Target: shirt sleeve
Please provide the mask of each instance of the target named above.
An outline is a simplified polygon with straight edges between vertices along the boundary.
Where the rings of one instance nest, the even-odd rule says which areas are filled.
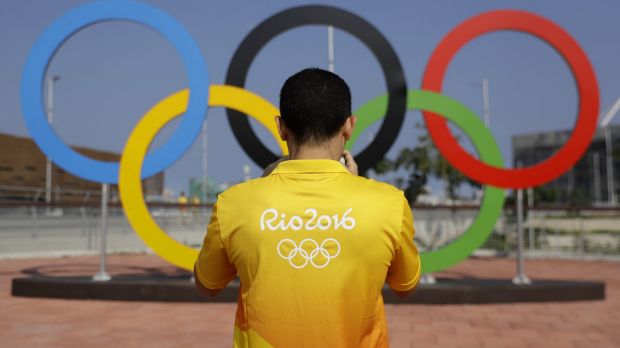
[[[400,291],[407,291],[413,289],[417,284],[419,280],[421,272],[421,266],[419,253],[414,243],[415,229],[413,223],[413,216],[412,211],[406,199],[403,197],[403,204],[402,223],[398,238],[398,244],[390,266],[388,270],[387,279],[388,284],[393,290]]]
[[[197,259],[195,265],[196,274],[199,282],[206,287],[213,290],[225,287],[236,275],[236,268],[231,264],[221,238],[220,229],[220,221],[218,211],[218,207],[221,203],[219,196],[216,203],[212,209],[212,213],[210,222],[207,228],[207,232]]]

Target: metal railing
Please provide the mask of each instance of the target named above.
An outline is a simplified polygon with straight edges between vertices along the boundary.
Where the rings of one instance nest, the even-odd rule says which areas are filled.
[[[0,202],[0,254],[72,250],[96,251],[99,244],[97,237],[100,229],[101,209],[98,204],[65,203],[48,205],[40,202]],[[524,222],[525,248],[531,254],[562,254],[566,256],[593,255],[620,255],[620,210],[589,208],[585,209],[535,208],[526,212]],[[414,222],[416,229],[416,242],[422,250],[433,250],[449,243],[460,236],[469,226],[478,214],[478,207],[474,205],[464,206],[414,206]],[[149,209],[156,222],[167,232],[192,245],[201,243],[210,217],[211,205],[180,205],[176,203],[149,203]],[[147,250],[133,232],[119,203],[110,203],[108,223],[110,251]],[[500,254],[509,254],[515,250],[516,240],[516,217],[513,209],[508,207],[497,221],[493,232],[482,248]]]
[[[0,256],[51,254],[95,252],[99,249],[101,228],[101,207],[94,204],[77,204],[71,203],[48,205],[36,202],[20,203],[0,202]],[[148,204],[151,215],[158,224],[173,237],[189,245],[200,245],[204,236],[211,209],[210,205],[189,205],[181,207],[177,204],[166,203]],[[108,251],[113,252],[135,251],[140,253],[149,250],[136,235],[126,219],[122,207],[116,203],[110,203],[107,217]]]

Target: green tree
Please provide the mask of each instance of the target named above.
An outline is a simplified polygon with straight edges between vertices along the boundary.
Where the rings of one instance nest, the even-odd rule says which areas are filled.
[[[457,191],[460,186],[465,183],[472,185],[477,185],[466,178],[458,171],[451,166],[435,147],[427,132],[417,137],[417,144],[411,148],[407,147],[401,149],[395,159],[386,158],[379,162],[373,167],[373,171],[378,174],[385,174],[389,172],[395,172],[402,169],[407,173],[406,177],[397,177],[394,184],[404,191],[406,197],[410,204],[414,204],[420,195],[426,193],[425,187],[430,176],[445,180],[446,184],[446,192],[449,198],[454,199],[458,198]],[[420,123],[415,124],[416,129],[424,129]]]

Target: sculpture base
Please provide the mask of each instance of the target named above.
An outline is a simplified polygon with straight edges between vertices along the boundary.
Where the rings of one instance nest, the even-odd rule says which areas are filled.
[[[92,277],[82,276],[65,276],[61,277],[39,276],[12,279],[12,296],[44,298],[132,301],[184,302],[236,302],[239,290],[239,282],[233,282],[216,297],[212,298],[198,293],[188,276],[163,276],[123,275],[113,277],[108,281],[93,281]],[[528,285],[517,285],[508,279],[458,279],[438,278],[435,284],[420,284],[413,295],[403,299],[399,298],[387,287],[383,288],[384,303],[403,304],[407,303],[426,304],[467,304],[500,303],[601,300],[605,299],[605,282],[558,280],[534,280]]]

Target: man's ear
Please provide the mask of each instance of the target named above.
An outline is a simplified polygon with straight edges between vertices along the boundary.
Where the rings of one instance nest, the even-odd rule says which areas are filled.
[[[275,119],[278,130],[278,132],[282,141],[287,141],[288,139],[288,131],[281,117],[282,116],[275,116]]]
[[[345,139],[348,140],[350,139],[354,130],[357,120],[357,116],[352,115],[347,118],[347,119],[344,124],[342,129]]]

